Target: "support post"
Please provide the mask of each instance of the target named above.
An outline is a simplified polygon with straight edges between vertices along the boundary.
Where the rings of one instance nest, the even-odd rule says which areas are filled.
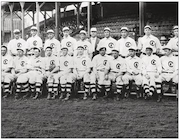
[[[34,17],[35,13],[33,9],[32,13],[32,17],[33,25],[35,24],[35,15]]]
[[[1,40],[1,46],[4,42],[4,11],[5,11],[3,7],[1,10],[1,27],[2,31],[1,34],[1,38],[2,42]]]
[[[24,39],[25,38],[24,31],[24,8],[25,2],[20,2],[21,10],[22,13],[21,16],[22,21],[21,19],[22,23],[22,38]]]
[[[88,2],[87,13],[87,28],[88,32],[87,30],[88,34],[88,38],[90,34],[90,25],[91,27],[90,23],[90,19],[91,15],[90,8],[91,2]]]
[[[13,39],[13,11],[14,3],[10,3],[12,4],[9,4],[9,6],[11,17],[11,39]]]
[[[139,35],[143,35],[144,31],[144,21],[145,23],[144,18],[144,2],[139,2]]]
[[[60,18],[60,2],[55,2],[55,8],[56,12],[55,17],[55,35],[56,39],[60,40],[59,32]]]
[[[38,35],[40,33],[39,30],[40,32],[39,23],[39,15],[40,9],[39,4],[40,3],[36,2],[36,14],[37,18],[36,16],[37,20],[36,22],[37,22],[36,26],[38,30]]]
[[[79,30],[80,22],[80,4],[78,3],[76,8],[77,10],[77,26]]]
[[[44,32],[46,28],[46,11],[44,11]]]

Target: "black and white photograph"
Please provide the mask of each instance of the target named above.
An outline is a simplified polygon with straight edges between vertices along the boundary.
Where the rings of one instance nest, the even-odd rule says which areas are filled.
[[[178,121],[179,51],[179,35],[178,28],[179,1],[78,1],[80,2],[70,1],[1,1],[1,138],[178,138]]]

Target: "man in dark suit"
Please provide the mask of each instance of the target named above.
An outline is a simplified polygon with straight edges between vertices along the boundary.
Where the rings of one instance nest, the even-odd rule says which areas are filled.
[[[99,51],[97,50],[97,46],[100,40],[101,39],[97,38],[97,29],[95,28],[91,28],[90,32],[91,30],[90,34],[91,36],[89,40],[89,41],[92,45],[93,49],[93,54],[92,59],[95,55],[99,54]]]

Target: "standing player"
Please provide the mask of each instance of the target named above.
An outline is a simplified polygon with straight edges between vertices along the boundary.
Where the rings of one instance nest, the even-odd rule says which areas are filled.
[[[46,48],[50,46],[52,49],[52,54],[56,56],[59,56],[60,54],[60,42],[56,39],[55,39],[54,35],[54,31],[52,30],[48,30],[47,33],[48,38],[45,42],[44,46],[44,50],[46,50]]]
[[[172,86],[171,87],[172,90],[175,86],[175,90],[178,84],[178,63],[177,65],[178,58],[174,56],[173,57],[172,50],[171,46],[164,46],[163,51],[164,49],[165,55],[160,58],[162,67],[162,79],[163,85],[162,83],[163,87],[165,83],[166,87],[168,83]],[[158,101],[159,103],[161,100],[162,96],[159,96]]]
[[[107,65],[109,60],[110,60],[110,55],[109,57],[106,53],[106,47],[101,46],[100,48],[99,46],[99,54],[94,57],[92,61],[93,68],[93,72],[91,74],[91,92],[93,95],[93,99],[94,101],[97,97],[96,88],[96,82],[97,80],[98,87],[97,89],[99,93],[102,89],[102,86],[106,85],[106,93],[110,91],[109,85],[109,81],[107,80],[105,80],[105,69]]]
[[[90,86],[90,80],[91,64],[92,66],[90,58],[86,55],[84,53],[85,50],[83,46],[78,46],[77,49],[78,57],[77,55],[74,59],[74,74],[76,75],[76,79],[79,80],[83,79],[83,80],[85,87],[85,91],[83,99],[86,100],[87,98]]]
[[[97,49],[98,44],[100,40],[97,36],[97,29],[95,28],[91,28],[91,32],[90,33],[91,37],[90,37],[89,41],[92,45],[93,50],[92,48],[93,54],[93,56],[91,57],[93,57],[99,53]]]
[[[128,76],[129,81],[130,81],[134,80],[136,85],[137,95],[136,93],[138,99],[140,96],[140,88],[142,84],[142,80],[143,80],[141,73],[142,75],[142,60],[138,57],[136,56],[136,52],[137,48],[133,46],[129,48],[129,57],[126,58],[127,71],[126,75]]]
[[[160,51],[161,45],[159,39],[151,34],[152,30],[150,26],[148,25],[147,24],[144,28],[144,31],[145,35],[143,37],[139,39],[138,46],[138,50],[139,48],[144,55],[146,52],[146,46],[151,46],[153,50],[153,54],[154,53],[158,54]]]
[[[98,51],[99,49],[99,48],[103,46],[104,47],[106,47],[106,54],[111,54],[112,50],[112,49],[116,48],[117,44],[117,41],[111,37],[110,32],[111,34],[111,32],[110,28],[106,27],[105,29],[104,27],[104,33],[105,37],[102,39],[100,41],[98,45]]]
[[[24,55],[25,51],[24,47],[23,49],[24,46],[21,46],[23,47],[17,49],[18,53],[17,57],[14,59],[14,63],[15,77],[17,79],[16,82],[16,90],[15,99],[18,99],[20,95],[20,94],[24,93],[25,94],[26,92],[26,95],[22,97],[26,98],[25,97],[29,94],[27,93],[29,90],[28,78],[27,73],[27,66],[28,58]]]
[[[174,37],[170,39],[167,45],[168,46],[173,49],[171,50],[173,51],[175,56],[178,56],[178,51],[179,47],[178,46],[179,44],[178,39],[179,41],[178,37],[179,33],[178,35],[178,26],[174,26],[173,30],[174,36]]]
[[[156,88],[156,91],[159,97],[161,93],[161,73],[162,69],[160,59],[158,56],[152,54],[153,52],[153,48],[152,46],[148,46],[147,48],[146,46],[146,55],[142,58],[143,76],[143,81],[145,93],[145,99],[147,99],[147,98],[152,96]]]
[[[58,75],[58,71],[56,71],[52,73],[51,73],[55,68],[56,67],[59,65],[59,62],[57,57],[53,55],[53,48],[51,46],[47,46],[49,47],[46,47],[45,54],[46,52],[46,57],[44,59],[45,69],[46,73],[45,71],[45,77],[47,78],[48,94],[47,98],[48,100],[51,99],[55,99],[56,95],[58,95],[58,86],[59,82]]]
[[[81,40],[77,41],[77,46],[83,46],[84,50],[84,55],[90,56],[89,57],[91,60],[92,58],[92,49],[93,51],[91,43],[86,39],[87,34],[85,30],[81,30],[80,33],[80,39]],[[78,49],[75,49],[74,56],[77,56],[78,55],[77,50]]]
[[[5,46],[1,46],[1,66],[2,64],[1,73],[1,83],[4,95],[3,98],[7,98],[10,93],[11,82],[14,80],[14,76],[15,72],[14,74],[13,64],[13,60],[12,56],[8,55],[7,51],[8,51],[7,47]]]
[[[129,29],[126,27],[122,27],[121,30],[121,40],[120,38],[117,42],[117,48],[119,51],[120,55],[124,58],[129,56],[129,51],[128,49],[133,46],[133,47],[137,48],[135,40],[134,40],[128,36],[129,32]]]
[[[77,42],[74,38],[69,35],[70,34],[69,29],[70,31],[69,27],[64,27],[62,31],[63,31],[63,38],[61,42],[61,46],[62,48],[67,47],[68,48],[68,52],[70,56],[73,56],[74,52],[75,47],[76,49]]]
[[[118,97],[122,96],[122,91],[123,85],[128,85],[128,78],[125,74],[127,70],[125,62],[125,59],[120,56],[119,55],[119,51],[117,49],[113,49],[112,51],[112,55],[113,57],[107,62],[109,63],[106,67],[105,75],[105,79],[108,79],[109,81],[109,85],[105,88],[108,88],[110,91],[110,85],[113,83],[115,83],[117,88],[117,100],[121,99]],[[107,89],[106,90],[107,92]]]
[[[28,60],[28,68],[29,72],[26,74],[28,74],[29,82],[31,90],[31,97],[33,97],[33,99],[37,99],[40,96],[41,92],[41,88],[43,80],[43,79],[45,72],[44,60],[43,59],[40,55],[41,51],[40,47],[35,47],[34,50],[34,58],[33,56],[29,62]]]
[[[27,44],[27,49],[29,50],[35,47],[40,47],[41,50],[43,46],[42,43],[42,39],[38,36],[37,27],[33,26],[32,25],[31,30],[30,32],[32,36],[29,38],[28,37]]]
[[[12,56],[16,56],[17,54],[17,48],[25,47],[23,48],[26,49],[26,41],[24,39],[20,38],[20,30],[19,29],[15,29],[13,33],[14,33],[14,39],[10,40],[10,42],[9,42],[7,47],[9,51],[8,53]]]

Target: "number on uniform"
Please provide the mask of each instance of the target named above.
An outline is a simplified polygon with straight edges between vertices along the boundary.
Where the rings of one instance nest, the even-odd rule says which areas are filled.
[[[37,46],[37,41],[35,41],[37,40],[33,41],[33,45],[36,46]]]
[[[153,59],[151,62],[152,65],[156,65],[156,60]]]
[[[134,65],[135,68],[138,68],[139,63],[137,62],[135,62]]]
[[[51,42],[50,47],[54,48],[55,44],[53,42],[52,44]]]
[[[150,43],[151,46],[155,46],[155,41],[151,40]]]
[[[66,45],[67,47],[71,47],[72,43],[70,41],[66,43]]]
[[[171,61],[169,61],[168,64],[169,67],[173,67],[173,62]]]
[[[21,61],[21,64],[19,64],[23,67],[24,67],[25,61]]]
[[[125,46],[128,47],[132,46],[131,45],[131,43],[130,42],[126,42]]]
[[[8,61],[6,58],[3,62],[3,64],[5,64],[6,65]]]
[[[117,69],[120,69],[121,64],[120,66],[119,62],[116,66]]]
[[[108,44],[109,48],[113,48],[114,46],[115,45],[111,42]]]
[[[68,64],[68,61],[65,61],[64,63],[64,67],[65,65],[67,68]]]
[[[51,60],[50,63],[50,65],[55,65],[55,61],[53,60]]]
[[[82,63],[83,66],[86,66],[86,60],[83,60]]]
[[[19,48],[23,45],[21,43],[17,43],[17,47]]]
[[[105,66],[107,64],[107,60],[104,60],[103,65]]]

